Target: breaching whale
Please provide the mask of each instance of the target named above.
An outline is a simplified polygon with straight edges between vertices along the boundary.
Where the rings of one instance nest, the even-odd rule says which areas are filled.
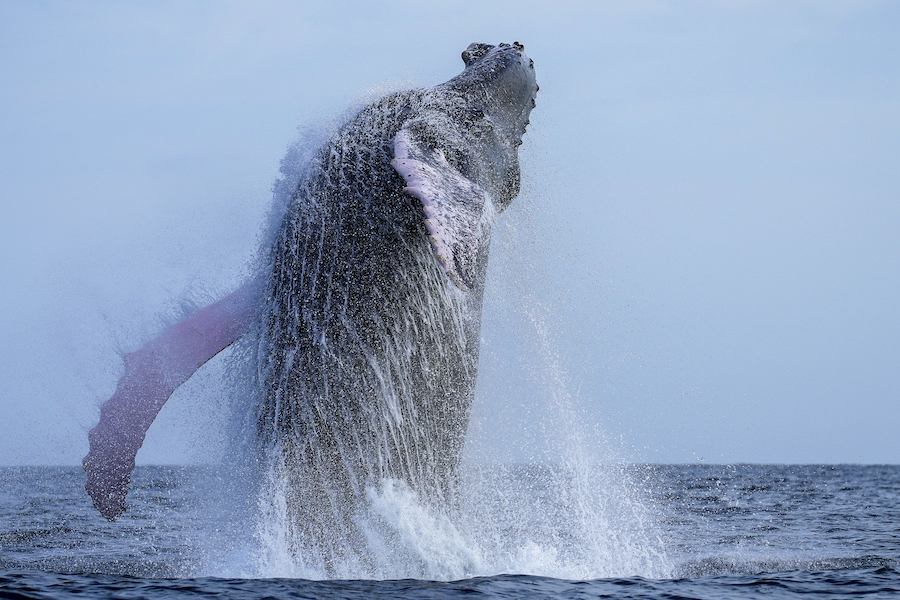
[[[361,110],[329,139],[305,170],[272,245],[267,273],[217,302],[190,315],[139,350],[125,355],[125,371],[113,396],[102,405],[99,423],[89,433],[90,451],[83,461],[87,490],[100,514],[113,521],[124,512],[128,484],[144,435],[168,397],[206,361],[245,334],[256,335],[260,403],[255,416],[260,443],[283,465],[299,534],[314,536],[347,528],[336,515],[348,515],[368,484],[386,479],[402,480],[422,496],[446,500],[453,495],[474,393],[478,359],[480,320],[492,220],[517,196],[520,186],[518,151],[538,89],[532,63],[519,43],[493,45],[472,43],[462,54],[466,70],[436,87],[391,93]]]

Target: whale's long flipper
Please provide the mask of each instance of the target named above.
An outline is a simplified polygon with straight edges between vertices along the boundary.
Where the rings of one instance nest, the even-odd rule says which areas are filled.
[[[450,164],[441,149],[433,149],[408,128],[403,128],[394,139],[394,158],[390,163],[408,184],[404,191],[422,202],[426,218],[425,222],[434,251],[450,278],[460,289],[467,291],[475,285],[477,259],[485,222],[483,218],[486,205],[490,203],[490,197],[486,190],[464,176]]]
[[[125,499],[131,472],[135,466],[135,457],[143,442],[146,432],[169,396],[203,364],[233,342],[245,332],[254,313],[255,285],[247,284],[221,300],[196,312],[168,329],[141,349],[125,356],[125,372],[119,381],[115,394],[102,405],[99,424],[89,432],[90,451],[82,462],[87,475],[86,489],[100,513],[111,521],[117,519],[126,509]]]

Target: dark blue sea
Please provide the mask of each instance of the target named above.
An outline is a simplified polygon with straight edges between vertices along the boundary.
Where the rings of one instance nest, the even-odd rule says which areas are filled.
[[[469,468],[461,508],[453,515],[431,513],[396,481],[370,491],[371,555],[361,563],[342,565],[344,577],[324,579],[316,564],[290,553],[289,533],[278,518],[278,503],[250,494],[233,503],[231,474],[212,467],[138,467],[134,477],[128,513],[112,524],[97,515],[83,489],[84,475],[79,467],[25,467],[0,469],[0,598],[189,598],[214,595],[229,598],[749,598],[753,597],[900,598],[900,466],[810,465],[632,465],[593,467],[589,473],[570,467],[509,466]]]

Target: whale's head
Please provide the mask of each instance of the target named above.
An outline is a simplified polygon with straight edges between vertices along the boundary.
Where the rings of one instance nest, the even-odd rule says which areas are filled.
[[[447,82],[446,86],[464,93],[475,107],[489,115],[495,127],[500,129],[512,147],[520,146],[539,87],[536,82],[534,64],[524,52],[524,46],[515,41],[512,45],[502,43],[496,46],[480,43],[473,43],[461,54],[466,67],[461,74]]]

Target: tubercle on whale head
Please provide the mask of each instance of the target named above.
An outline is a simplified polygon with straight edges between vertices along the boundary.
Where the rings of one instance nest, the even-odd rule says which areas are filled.
[[[534,62],[525,55],[523,45],[515,41],[512,45],[503,43],[495,46],[482,43],[472,43],[461,55],[466,66],[466,70],[443,85],[462,92],[471,98],[479,109],[490,115],[495,127],[499,127],[513,148],[519,146],[530,116],[539,87],[536,82]]]

